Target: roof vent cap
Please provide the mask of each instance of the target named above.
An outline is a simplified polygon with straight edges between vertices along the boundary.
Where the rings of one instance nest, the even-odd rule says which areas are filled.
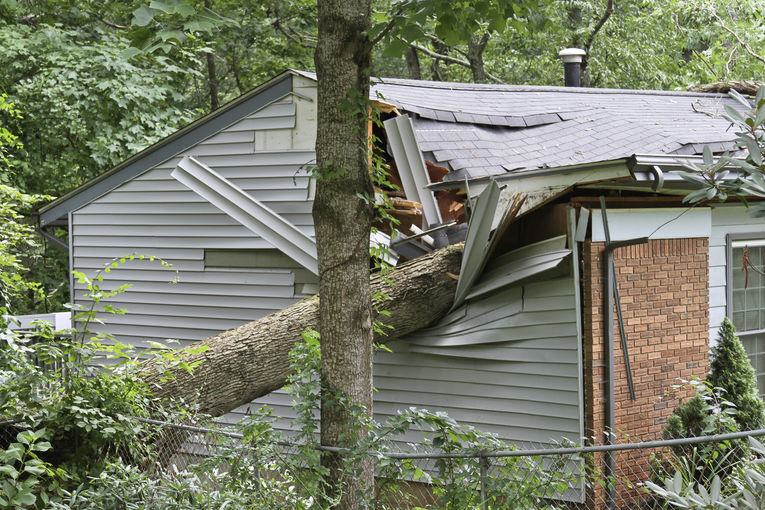
[[[564,65],[564,71],[565,87],[581,87],[581,64],[586,53],[584,50],[577,48],[567,48],[559,51],[559,56],[563,59]]]

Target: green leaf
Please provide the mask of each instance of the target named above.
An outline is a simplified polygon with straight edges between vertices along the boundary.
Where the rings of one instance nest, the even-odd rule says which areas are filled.
[[[49,442],[45,441],[41,442],[39,442],[32,445],[30,449],[33,451],[42,452],[49,451],[52,447],[52,446]]]
[[[401,39],[395,38],[390,41],[388,45],[384,48],[383,52],[383,56],[391,58],[399,57],[401,55],[409,48],[409,44]]]
[[[6,464],[2,465],[0,465],[0,475],[2,475],[7,476],[13,479],[17,478],[19,473],[18,472],[13,466]]]
[[[746,123],[745,118],[741,112],[734,108],[729,105],[724,105],[724,108],[728,115],[729,119],[733,122],[740,123],[738,124],[745,125]]]
[[[714,157],[710,146],[706,145],[703,148],[703,160],[705,165],[710,166],[714,164]]]
[[[148,6],[143,5],[136,9],[133,13],[132,25],[140,27],[144,27],[150,23],[151,23],[154,17],[159,11]]]
[[[13,500],[16,501],[20,504],[26,506],[31,506],[35,504],[36,500],[36,496],[27,490],[18,494]]]
[[[30,473],[36,475],[41,475],[45,473],[46,469],[44,465],[32,465],[28,464],[24,466],[24,472]]]

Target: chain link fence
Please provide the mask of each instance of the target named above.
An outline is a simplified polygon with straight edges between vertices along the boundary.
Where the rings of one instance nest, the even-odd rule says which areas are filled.
[[[142,440],[109,452],[122,472],[142,481],[142,486],[123,498],[157,498],[158,490],[166,496],[189,497],[195,487],[213,500],[216,494],[230,494],[232,487],[258,501],[262,508],[309,508],[326,497],[318,471],[322,454],[341,453],[349,460],[348,470],[365,457],[374,459],[376,478],[374,490],[364,496],[373,508],[526,509],[635,509],[674,508],[669,502],[681,497],[714,492],[715,476],[721,481],[722,491],[731,496],[740,484],[736,474],[750,469],[765,478],[765,471],[755,438],[765,435],[765,430],[674,440],[584,447],[526,443],[513,449],[452,451],[395,440],[381,441],[377,450],[358,452],[284,440],[270,428],[253,422],[240,428],[172,422],[128,417],[142,425]],[[0,425],[0,447],[5,448],[15,441],[15,434],[24,427],[5,422]],[[111,473],[93,480],[107,485]],[[765,499],[761,491],[755,498]]]

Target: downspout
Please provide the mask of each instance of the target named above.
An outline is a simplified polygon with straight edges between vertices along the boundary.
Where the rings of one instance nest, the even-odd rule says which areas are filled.
[[[653,175],[654,179],[651,187],[652,191],[657,192],[661,191],[663,187],[664,183],[664,174],[661,168],[656,165],[654,165],[649,168],[649,172]]]
[[[600,201],[603,218],[603,226],[606,237],[606,245],[604,251],[603,284],[604,304],[604,326],[607,342],[607,350],[605,358],[608,368],[608,373],[606,403],[607,410],[606,415],[606,445],[614,445],[615,411],[614,402],[615,398],[614,387],[615,378],[614,371],[614,347],[613,320],[615,272],[613,254],[616,249],[623,247],[648,243],[648,237],[611,242],[606,213],[605,198],[601,196]],[[614,477],[615,469],[613,452],[607,451],[605,455],[605,479],[609,485],[606,508],[612,510],[615,504],[615,490]],[[625,360],[629,364],[624,335],[622,332],[622,338]]]

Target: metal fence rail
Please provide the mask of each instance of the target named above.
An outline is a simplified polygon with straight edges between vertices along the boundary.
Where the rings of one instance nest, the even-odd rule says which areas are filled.
[[[395,504],[378,497],[378,507],[407,508],[415,506],[429,508],[459,508],[460,502],[468,504],[465,508],[487,509],[493,508],[602,509],[669,508],[646,489],[645,482],[652,481],[661,485],[664,477],[671,476],[690,459],[698,463],[704,450],[712,456],[719,445],[724,445],[728,458],[747,464],[758,460],[746,444],[748,438],[765,436],[765,429],[751,431],[669,440],[660,440],[588,446],[556,447],[552,445],[524,445],[518,448],[487,451],[415,451],[417,446],[391,440],[383,450],[366,451],[362,453],[374,459],[378,464],[377,495],[390,491],[395,494]],[[242,443],[246,435],[224,428],[211,428],[139,418],[132,419],[170,431],[184,431],[191,435],[180,435],[161,446],[176,453],[174,469],[185,468],[195,460],[189,455],[213,456],[222,438]],[[355,455],[360,453],[343,448],[278,441],[278,457],[297,456],[302,449],[311,448],[319,451]],[[685,473],[698,483],[710,483],[716,467],[710,466],[708,472]],[[612,455],[615,467],[613,479],[605,479],[603,465],[607,462],[606,455]],[[717,466],[717,473],[729,473],[731,468]],[[244,442],[241,455],[249,455]],[[391,478],[391,473],[398,474],[398,479]]]
[[[355,461],[370,457],[375,463],[377,476],[374,491],[367,496],[375,509],[419,508],[480,509],[543,509],[547,510],[634,509],[674,508],[662,496],[647,488],[646,481],[662,486],[679,472],[689,487],[710,486],[715,475],[722,478],[724,487],[734,487],[733,479],[742,468],[752,469],[765,476],[760,452],[748,445],[749,439],[765,436],[765,429],[692,438],[584,446],[565,446],[526,444],[498,449],[446,451],[427,445],[408,443],[397,437],[380,444],[376,450],[358,451],[285,440],[267,428],[243,429],[192,422],[178,423],[135,417],[124,417],[146,426],[141,439],[109,453],[110,461],[144,473],[153,491],[179,490],[192,477],[206,490],[223,492],[246,483],[246,490],[261,501],[274,501],[274,508],[321,508],[307,503],[319,501],[317,478],[311,467],[322,452],[341,453]],[[6,447],[25,425],[2,422],[0,426],[0,446]],[[613,457],[614,475],[610,479],[605,476],[606,454]],[[142,489],[137,497],[146,497],[146,490]],[[765,493],[755,496],[765,501]]]

